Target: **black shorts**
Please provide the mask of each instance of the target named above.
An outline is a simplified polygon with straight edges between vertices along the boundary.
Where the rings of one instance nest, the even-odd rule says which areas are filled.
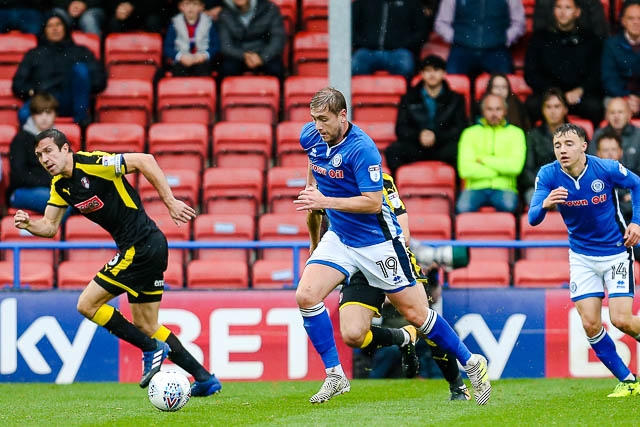
[[[158,230],[152,233],[146,238],[123,252],[119,251],[113,259],[106,264],[96,275],[94,279],[98,284],[110,293],[117,295],[127,292],[129,303],[139,303],[156,302],[161,300],[164,287],[164,272],[167,268],[168,256],[168,247],[166,238],[162,232]]]
[[[385,292],[381,289],[370,286],[364,276],[361,272],[357,272],[351,277],[348,285],[343,285],[340,294],[339,307],[341,308],[346,305],[354,304],[363,306],[373,311],[376,317],[380,317],[380,312],[385,299]]]

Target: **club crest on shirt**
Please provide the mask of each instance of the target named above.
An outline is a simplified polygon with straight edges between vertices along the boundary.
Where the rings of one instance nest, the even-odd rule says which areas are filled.
[[[381,169],[380,165],[373,165],[368,167],[370,178],[373,182],[378,182],[381,178]]]
[[[593,181],[592,180],[591,187],[592,191],[596,192],[597,193],[601,192],[604,188],[604,184],[602,180],[598,179],[597,179]]]
[[[337,153],[331,160],[331,162],[332,166],[337,168],[338,167],[342,164],[342,158],[341,154]]]
[[[90,185],[89,181],[87,177],[83,177],[81,178],[81,182],[82,186],[86,189],[89,189]]]

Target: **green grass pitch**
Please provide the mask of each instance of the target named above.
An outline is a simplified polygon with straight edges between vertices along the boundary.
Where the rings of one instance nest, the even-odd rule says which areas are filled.
[[[62,385],[33,383],[23,384],[0,384],[0,426],[220,426],[229,427],[254,425],[309,426],[601,426],[640,425],[640,396],[621,399],[606,398],[617,382],[612,379],[535,379],[494,381],[492,398],[487,406],[479,407],[473,402],[448,402],[448,387],[443,380],[417,380],[353,380],[351,392],[320,405],[309,405],[308,398],[320,388],[321,382],[226,382],[220,395],[204,398],[193,398],[180,412],[164,413],[154,408],[147,399],[147,393],[135,384],[101,383],[81,383]]]

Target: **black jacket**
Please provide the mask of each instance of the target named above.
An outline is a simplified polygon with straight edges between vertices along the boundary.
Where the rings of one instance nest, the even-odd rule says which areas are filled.
[[[71,38],[70,31],[67,26],[66,36],[61,42],[53,43],[41,36],[38,46],[28,51],[21,62],[13,78],[12,90],[15,96],[24,100],[29,98],[29,91],[56,93],[60,92],[74,64],[79,63],[86,63],[90,73],[92,94],[100,92],[106,87],[106,73],[103,65],[98,61],[87,47],[75,44]],[[59,15],[53,14],[47,18],[44,23],[53,16],[59,16],[66,27],[66,20]]]
[[[429,129],[435,133],[436,141],[432,149],[440,153],[440,157],[455,160],[457,155],[458,140],[463,129],[468,126],[468,120],[466,116],[464,96],[451,90],[447,82],[443,80],[443,87],[440,93],[436,98],[436,109],[433,128],[428,127],[428,111],[422,96],[423,83],[421,81],[409,89],[401,100],[398,112],[396,127],[396,135],[399,142],[419,146],[419,135],[422,130]]]
[[[34,152],[36,139],[34,134],[28,131],[21,129],[14,137],[10,145],[9,159],[10,165],[10,180],[8,192],[9,195],[18,188],[49,187],[51,182],[51,175],[40,164]]]

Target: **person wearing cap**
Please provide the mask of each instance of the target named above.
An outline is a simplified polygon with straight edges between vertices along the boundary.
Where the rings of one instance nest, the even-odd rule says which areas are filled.
[[[452,90],[445,79],[446,71],[446,61],[438,55],[429,55],[422,60],[420,66],[420,80],[408,90],[401,100],[398,112],[396,128],[397,141],[386,148],[385,152],[386,162],[392,174],[402,165],[418,161],[435,160],[442,161],[456,167],[457,161],[457,145],[461,132],[468,125],[464,96]]]

